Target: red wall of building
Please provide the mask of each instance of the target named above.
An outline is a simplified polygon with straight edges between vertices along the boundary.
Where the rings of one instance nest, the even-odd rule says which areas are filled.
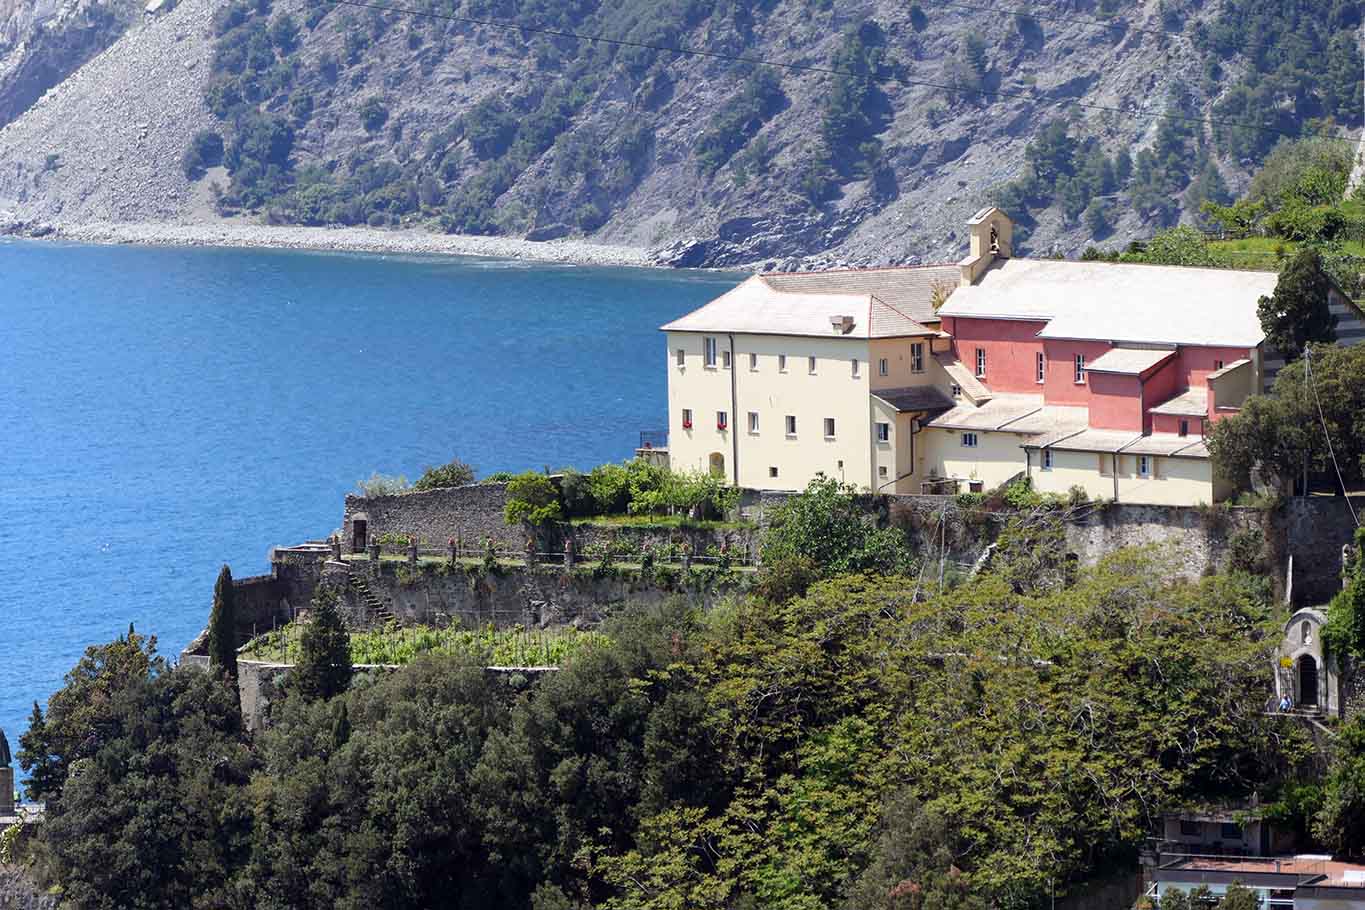
[[[1201,436],[1201,422],[1199,417],[1187,417],[1183,418],[1173,415],[1149,415],[1151,422],[1151,432],[1177,434],[1179,430],[1179,423],[1181,419],[1188,420],[1189,436],[1193,439]]]
[[[1144,423],[1140,381],[1137,376],[1102,373],[1089,373],[1088,381],[1090,393],[1089,408],[1089,425],[1093,428],[1141,431]]]
[[[1215,360],[1222,360],[1225,366],[1238,360],[1251,358],[1252,353],[1246,349],[1207,347],[1185,347],[1180,349],[1182,388],[1203,388],[1208,374],[1215,371]]]
[[[1045,382],[1043,390],[1046,404],[1084,406],[1090,402],[1090,390],[1087,384],[1074,384],[1074,356],[1078,353],[1085,355],[1087,364],[1092,363],[1113,346],[1103,342],[1079,341],[1048,341],[1044,342],[1047,361]]]
[[[1036,381],[1036,355],[1043,350],[1043,342],[1036,337],[1045,322],[977,319],[959,317],[944,320],[944,329],[954,335],[955,353],[960,362],[970,370],[975,370],[977,347],[986,350],[986,372],[984,383],[992,391],[1036,394],[1041,390]]]
[[[1149,409],[1170,399],[1184,391],[1183,376],[1180,368],[1181,360],[1178,352],[1143,378],[1143,403],[1145,408]],[[1147,414],[1145,431],[1154,431],[1152,425],[1152,415]]]

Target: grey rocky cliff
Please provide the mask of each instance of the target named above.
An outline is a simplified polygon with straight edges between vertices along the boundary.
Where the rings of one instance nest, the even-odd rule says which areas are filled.
[[[882,85],[888,110],[877,177],[844,181],[829,198],[813,204],[799,190],[799,177],[819,136],[821,111],[833,77],[816,72],[782,72],[785,105],[748,144],[766,146],[763,169],[745,168],[739,155],[710,174],[697,166],[697,140],[741,87],[746,67],[729,61],[660,55],[643,81],[624,74],[602,86],[573,116],[565,135],[600,153],[588,166],[566,161],[566,142],[557,142],[533,161],[492,204],[496,222],[510,236],[544,239],[582,235],[574,214],[593,204],[606,216],[587,236],[604,243],[654,250],[656,262],[677,265],[797,267],[946,261],[962,255],[964,221],[987,200],[989,189],[1024,172],[1024,148],[1050,118],[1070,115],[1110,153],[1151,144],[1172,83],[1200,72],[1203,59],[1187,38],[1159,36],[1161,0],[1144,0],[1122,10],[1131,31],[1100,27],[1092,20],[1046,21],[1034,39],[1020,38],[1012,16],[960,6],[926,7],[929,22],[914,24],[916,5],[873,0],[831,6],[782,0],[759,10],[744,42],[713,12],[677,42],[810,66],[828,66],[845,28],[872,18],[886,31],[888,53],[912,80],[950,84],[968,35],[986,39],[987,84],[1017,97],[952,97],[941,89],[888,81]],[[191,135],[215,124],[201,99],[213,56],[208,24],[219,0],[189,0],[167,15],[137,24],[0,133],[0,219],[23,225],[134,221],[215,222],[207,185],[226,179],[220,170],[191,185],[177,163]],[[534,49],[517,32],[336,9],[303,33],[293,91],[310,94],[313,114],[298,129],[291,158],[296,171],[313,164],[343,175],[357,156],[418,169],[458,116],[485,98],[508,98],[559,78],[554,63],[532,62]],[[1075,254],[1092,240],[1087,230],[1047,210],[1032,230],[1028,249]],[[624,135],[642,128],[648,137],[641,165],[606,193],[600,174],[627,166],[616,157]],[[370,44],[329,80],[327,62],[347,59],[344,23],[349,12],[368,31]],[[1121,206],[1109,245],[1148,235],[1155,229]],[[456,185],[488,167],[459,138],[445,155],[459,164]],[[383,130],[365,130],[359,110],[373,96],[383,97],[389,112]],[[1217,14],[1217,1],[1187,3],[1186,29]],[[1226,181],[1236,190],[1247,181],[1246,163],[1218,161]],[[309,7],[300,0],[275,0],[274,9],[304,21]],[[1077,98],[1124,113],[1067,108]],[[1217,96],[1199,102],[1206,112]]]

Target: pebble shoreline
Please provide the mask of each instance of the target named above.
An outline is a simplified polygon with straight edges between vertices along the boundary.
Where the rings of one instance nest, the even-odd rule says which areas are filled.
[[[605,245],[579,240],[530,241],[514,238],[437,234],[415,231],[392,231],[362,228],[325,228],[239,224],[233,225],[195,225],[155,223],[91,223],[75,225],[53,225],[46,238],[82,243],[228,247],[407,254],[438,254],[586,265],[643,267],[657,265],[645,249]]]

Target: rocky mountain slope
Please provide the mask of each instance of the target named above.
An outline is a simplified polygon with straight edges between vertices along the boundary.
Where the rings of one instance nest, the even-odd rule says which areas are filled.
[[[186,0],[169,14],[134,25],[123,35],[0,131],[0,219],[30,223],[85,223],[95,221],[154,221],[183,217],[193,211],[195,195],[179,164],[188,136],[215,123],[202,99],[212,45],[205,23],[214,8],[213,0]]]
[[[658,250],[661,261],[693,265],[919,262],[958,256],[964,220],[987,201],[1007,201],[1022,214],[1028,248],[1074,253],[1098,236],[1114,245],[1191,214],[1201,198],[1238,190],[1275,136],[1163,118],[1168,112],[1223,121],[1254,117],[1290,131],[1310,116],[1359,127],[1358,78],[1330,75],[1359,65],[1359,11],[1339,0],[1299,22],[1289,0],[1141,0],[1106,20],[1107,0],[1036,7],[1032,17],[956,2],[784,0],[627,0],[599,7],[593,0],[423,0],[428,16],[301,0],[189,0],[167,15],[141,23],[0,132],[0,218],[26,223],[219,218],[218,212],[285,223],[423,227],[534,238],[580,236]],[[1289,62],[1246,43],[1252,17],[1310,32],[1330,71],[1276,106]],[[784,69],[649,50],[639,44],[696,48],[732,57],[767,59],[810,69]],[[190,182],[181,171],[181,154],[203,130],[205,156]],[[621,45],[499,27],[509,24],[612,37]],[[228,173],[216,165],[220,136]]]
[[[118,38],[132,21],[142,6],[130,0],[0,0],[0,126],[26,111],[37,99]]]

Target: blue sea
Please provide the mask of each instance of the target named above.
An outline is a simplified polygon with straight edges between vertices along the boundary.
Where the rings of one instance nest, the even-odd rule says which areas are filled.
[[[265,572],[269,547],[323,536],[340,526],[343,496],[374,471],[417,477],[425,466],[460,457],[482,472],[585,466],[630,457],[642,431],[666,427],[666,353],[658,325],[705,302],[734,283],[734,275],[542,265],[475,259],[204,249],[105,247],[0,241],[0,724],[15,746],[35,700],[44,702],[89,644],[111,640],[130,626],[157,635],[161,652],[173,657],[205,624],[216,572],[226,562],[238,577]]]

